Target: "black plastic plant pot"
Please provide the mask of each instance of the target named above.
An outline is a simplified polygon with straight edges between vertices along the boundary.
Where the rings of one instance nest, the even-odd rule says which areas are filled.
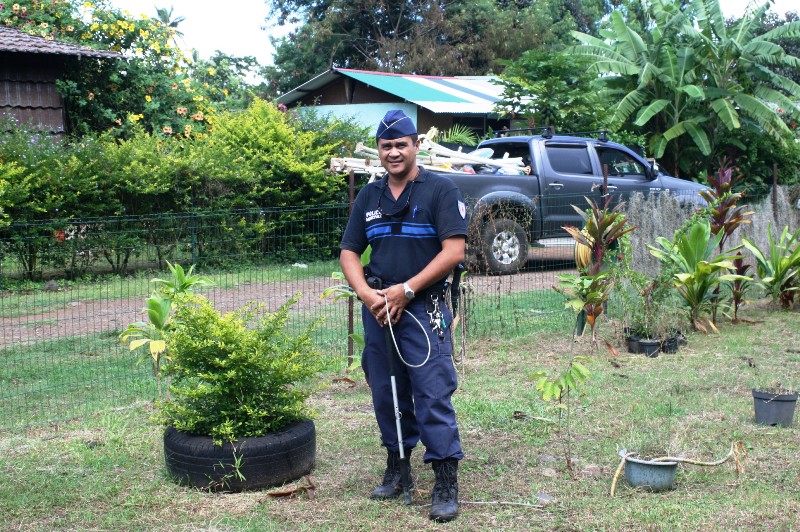
[[[678,463],[674,461],[657,462],[637,459],[632,457],[625,458],[625,479],[631,486],[643,489],[647,491],[656,492],[669,490],[673,488]]]
[[[785,390],[777,390],[773,392],[753,389],[752,394],[754,399],[755,417],[756,424],[787,427],[791,426],[798,397],[798,392],[792,392]]]
[[[639,337],[635,335],[631,335],[627,337],[627,349],[629,353],[636,354],[640,354]]]
[[[660,340],[654,339],[639,339],[638,343],[639,345],[639,351],[649,357],[652,358],[658,357],[661,348],[661,344]]]
[[[671,335],[662,342],[661,348],[661,352],[668,354],[673,354],[679,352],[679,340],[677,335]]]

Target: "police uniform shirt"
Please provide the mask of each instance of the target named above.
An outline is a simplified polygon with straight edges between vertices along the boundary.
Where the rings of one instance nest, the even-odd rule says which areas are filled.
[[[366,185],[357,196],[340,247],[361,255],[368,246],[372,247],[369,266],[370,274],[378,277],[388,284],[398,284],[406,281],[424,269],[442,249],[441,241],[454,236],[467,234],[466,207],[459,189],[449,178],[431,173],[420,167],[420,173],[413,182],[409,181],[395,203],[388,186],[388,177]],[[391,213],[403,213],[392,218]]]

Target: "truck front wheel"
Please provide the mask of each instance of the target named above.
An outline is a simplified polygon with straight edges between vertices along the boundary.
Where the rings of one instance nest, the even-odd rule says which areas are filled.
[[[503,274],[517,273],[527,262],[528,250],[529,245],[526,233],[522,226],[515,221],[510,219],[499,218],[494,220],[489,220],[484,228],[482,238],[482,250],[486,265],[490,273]]]

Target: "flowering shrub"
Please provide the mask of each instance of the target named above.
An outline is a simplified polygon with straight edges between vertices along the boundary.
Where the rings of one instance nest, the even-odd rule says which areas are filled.
[[[104,0],[81,2],[74,0],[20,0],[14,3],[0,2],[0,22],[46,39],[70,42],[86,46],[116,51],[124,55],[124,60],[92,60],[68,58],[64,77],[57,85],[67,104],[71,130],[78,132],[112,130],[118,135],[129,135],[135,125],[141,124],[149,131],[187,136],[202,136],[217,108],[212,102],[212,93],[222,92],[210,84],[196,81],[192,61],[175,44],[176,30],[153,18],[114,9]],[[204,77],[213,75],[206,69]]]

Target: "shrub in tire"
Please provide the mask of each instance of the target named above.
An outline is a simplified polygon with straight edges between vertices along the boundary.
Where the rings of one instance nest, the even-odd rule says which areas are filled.
[[[232,443],[228,442],[221,445],[215,445],[210,437],[187,434],[170,427],[164,433],[164,451],[167,470],[177,481],[197,488],[228,491],[237,491],[277,486],[296,480],[311,471],[315,462],[316,439],[314,422],[310,420],[304,420],[263,436],[242,438]]]

